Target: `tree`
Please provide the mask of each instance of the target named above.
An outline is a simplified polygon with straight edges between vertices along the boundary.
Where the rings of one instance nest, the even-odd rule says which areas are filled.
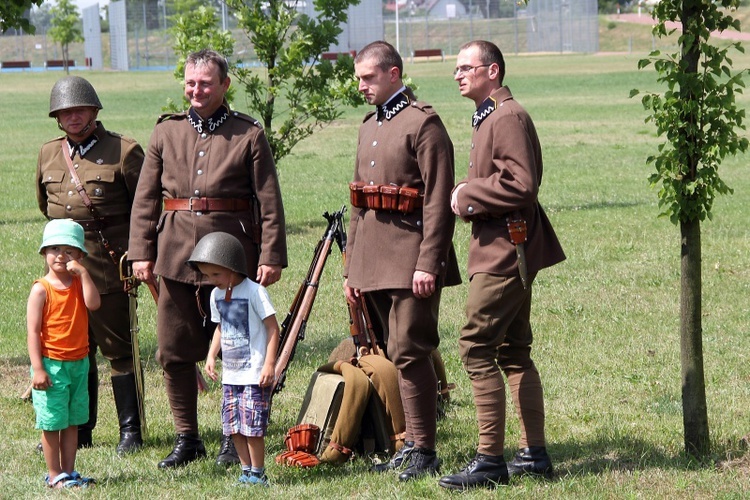
[[[33,6],[41,6],[44,0],[5,0],[0,5],[0,33],[4,32],[12,28],[19,28],[32,35],[35,31],[35,28],[25,16]]]
[[[63,66],[66,72],[69,73],[68,60],[69,62],[69,44],[84,41],[80,24],[80,19],[77,7],[68,0],[58,0],[57,5],[51,9],[52,18],[51,23],[52,26],[48,32],[49,36],[55,41],[60,43],[62,51]]]
[[[739,21],[726,14],[726,10],[738,5],[740,0],[662,0],[654,8],[654,35],[664,38],[676,30],[667,30],[666,21],[680,21],[679,54],[665,54],[655,51],[637,64],[641,70],[653,63],[658,75],[657,81],[668,86],[664,93],[645,93],[642,98],[643,107],[651,112],[646,121],[655,123],[658,134],[666,136],[667,142],[659,145],[657,153],[646,160],[657,168],[649,179],[653,186],[659,186],[659,205],[663,215],[680,227],[681,239],[680,315],[680,343],[684,437],[686,453],[698,459],[705,458],[710,449],[703,365],[701,307],[702,288],[701,271],[701,222],[712,217],[711,209],[716,195],[731,194],[732,190],[719,177],[718,168],[724,157],[748,150],[748,139],[740,136],[737,131],[744,130],[745,111],[735,105],[735,95],[744,89],[743,75],[748,69],[733,73],[729,50],[744,51],[739,41],[721,48],[710,44],[710,32],[731,29],[741,30]],[[631,97],[638,94],[639,90],[632,90]]]
[[[312,134],[316,128],[324,126],[342,115],[341,106],[356,106],[363,103],[353,77],[353,61],[351,57],[340,57],[336,63],[321,59],[321,55],[336,43],[338,35],[342,32],[341,25],[347,21],[348,6],[357,4],[360,0],[314,0],[316,19],[298,12],[294,1],[280,0],[226,0],[226,4],[238,20],[239,25],[250,39],[258,59],[263,67],[262,71],[248,67],[240,60],[230,64],[232,74],[243,90],[250,110],[263,125],[276,161],[287,155],[297,143]],[[177,29],[186,40],[195,34],[194,26],[184,24]],[[207,39],[200,42],[201,48],[210,46]]]

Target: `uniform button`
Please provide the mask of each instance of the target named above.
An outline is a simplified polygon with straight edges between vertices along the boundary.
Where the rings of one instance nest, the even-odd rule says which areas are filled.
[[[52,176],[48,176],[47,179],[49,181],[51,181],[52,180]]]
[[[378,121],[378,125],[379,127],[383,125],[383,122],[382,121]]]
[[[370,180],[369,185],[374,185],[374,181],[371,181]]]
[[[372,142],[372,146],[374,147],[377,146],[378,143],[377,140],[375,140]]]
[[[198,174],[196,175],[201,175],[203,174],[203,170],[202,169],[198,169],[196,173]]]
[[[74,169],[78,169],[79,168],[79,164],[75,163],[77,164],[74,164]]]
[[[370,163],[370,166],[373,167],[375,166],[375,162],[373,159]]]
[[[469,168],[473,168],[473,163],[474,162],[470,161],[469,166]]]
[[[468,213],[470,213],[470,214],[474,213],[474,209],[473,206],[469,206],[467,209]]]
[[[416,223],[417,226],[420,227],[422,226],[422,221],[420,220],[419,219]]]
[[[446,262],[442,261],[440,264],[440,266],[444,268],[445,266],[446,268]]]
[[[101,197],[103,194],[103,190],[100,188],[95,188],[93,192],[95,196],[97,196]]]
[[[205,156],[205,152],[204,151],[200,151],[198,154],[199,157],[201,157]]]
[[[101,181],[101,176],[97,175],[96,179],[100,181]]]
[[[68,205],[66,207],[67,212],[68,211],[72,211],[72,206]]]
[[[205,132],[201,134],[201,138],[205,139],[206,137],[207,139],[207,135]]]
[[[200,192],[199,190],[195,190],[194,193],[195,196],[200,196]]]
[[[68,191],[68,196],[73,196],[74,192],[71,190],[72,191]]]
[[[471,145],[471,149],[474,149],[475,148],[475,144],[473,142]]]

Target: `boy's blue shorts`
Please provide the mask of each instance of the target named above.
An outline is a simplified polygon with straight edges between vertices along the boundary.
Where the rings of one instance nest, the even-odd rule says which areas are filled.
[[[57,431],[86,423],[89,419],[89,397],[87,384],[89,367],[89,361],[88,357],[75,361],[67,361],[55,360],[42,357],[43,366],[52,381],[52,386],[44,390],[32,390],[33,405],[36,413],[36,428],[46,431]],[[33,378],[33,368],[31,374]]]

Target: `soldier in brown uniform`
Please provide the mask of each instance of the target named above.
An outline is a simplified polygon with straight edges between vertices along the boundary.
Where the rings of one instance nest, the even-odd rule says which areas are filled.
[[[89,385],[90,421],[78,429],[78,447],[92,446],[91,430],[96,426],[98,383],[96,345],[111,365],[111,377],[120,429],[120,441],[117,447],[118,453],[125,453],[142,446],[142,441],[132,353],[128,296],[124,291],[119,272],[119,259],[127,249],[130,212],[144,156],[143,150],[136,141],[106,130],[96,118],[102,106],[92,85],[82,77],[68,76],[56,82],[51,92],[49,116],[55,118],[60,129],[66,134],[43,145],[39,153],[36,180],[36,191],[40,210],[49,219],[72,218],[84,227],[87,257],[83,262],[101,294],[102,308],[89,312],[90,360]],[[70,173],[68,160],[80,180],[83,197],[76,189],[76,181]],[[89,197],[92,209],[87,208],[83,195]]]
[[[470,282],[466,311],[468,320],[461,332],[459,344],[462,361],[471,379],[479,429],[479,445],[476,455],[461,472],[441,478],[439,484],[447,488],[460,490],[476,486],[491,486],[508,481],[509,475],[531,474],[547,476],[552,475],[552,463],[546,451],[542,384],[539,374],[530,356],[532,337],[530,318],[533,279],[539,270],[563,261],[565,257],[554,231],[537,198],[543,170],[541,147],[532,120],[503,84],[505,68],[502,52],[491,42],[473,41],[463,46],[459,52],[454,76],[462,96],[473,100],[477,108],[473,118],[473,133],[467,178],[458,183],[452,193],[451,206],[454,213],[472,224],[468,266]],[[511,396],[521,422],[520,449],[506,466],[503,456],[505,424],[505,387],[503,375],[507,378]]]
[[[160,276],[157,317],[158,359],[163,368],[165,383],[177,434],[174,450],[158,464],[160,468],[176,467],[206,455],[206,451],[198,433],[196,363],[205,359],[215,327],[207,316],[211,286],[202,286],[200,273],[185,265],[200,238],[211,232],[222,231],[237,237],[243,244],[251,277],[266,287],[278,281],[287,262],[286,238],[283,205],[273,156],[262,127],[255,119],[230,109],[224,97],[230,83],[226,59],[214,51],[204,50],[188,56],[185,68],[185,94],[191,105],[187,112],[162,115],[152,133],[134,203],[129,252],[136,278],[155,283],[155,275]],[[224,464],[237,460],[230,436],[224,436],[217,461]],[[253,231],[258,223],[262,231]]]
[[[399,371],[399,383],[406,421],[406,441],[414,446],[398,479],[405,481],[440,471],[436,454],[436,407],[437,379],[430,355],[439,345],[438,314],[442,287],[458,284],[460,279],[452,243],[455,218],[450,210],[449,198],[454,180],[453,145],[437,113],[426,103],[417,100],[412,92],[402,82],[402,59],[394,48],[386,42],[378,41],[367,46],[355,57],[355,73],[359,81],[359,89],[375,110],[367,114],[360,128],[353,186],[353,204],[347,248],[345,294],[350,302],[364,292],[372,318],[383,326],[389,357]],[[358,191],[367,192],[364,204],[357,200]],[[417,195],[413,203],[409,203],[408,193]]]

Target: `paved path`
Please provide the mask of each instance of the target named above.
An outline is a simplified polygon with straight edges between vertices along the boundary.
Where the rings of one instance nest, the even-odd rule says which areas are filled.
[[[649,13],[645,12],[640,15],[636,13],[625,13],[617,15],[617,14],[608,16],[608,20],[615,22],[635,23],[652,25],[656,23]],[[726,30],[723,32],[713,32],[711,36],[718,39],[736,40],[743,41],[750,41],[750,33],[746,32],[738,32],[734,30]],[[666,23],[668,29],[680,29],[681,27],[680,23],[670,21]]]

